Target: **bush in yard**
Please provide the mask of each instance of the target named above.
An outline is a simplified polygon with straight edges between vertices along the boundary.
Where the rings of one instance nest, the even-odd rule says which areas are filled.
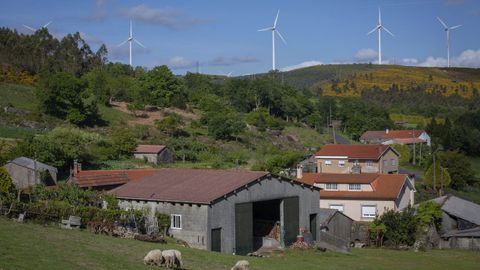
[[[383,243],[389,246],[397,247],[404,245],[410,246],[414,244],[415,240],[415,234],[417,229],[418,221],[414,214],[414,208],[409,207],[400,212],[393,210],[388,210],[374,220],[373,223],[376,225],[370,229],[370,239],[376,240],[379,234],[379,226],[382,230],[380,231],[383,235]]]
[[[416,210],[416,217],[418,221],[419,225],[419,226],[424,227],[428,226],[433,225],[438,229],[439,229],[441,223],[442,215],[441,205],[435,202],[431,201],[427,201],[420,204]]]
[[[11,177],[9,173],[6,168],[2,167],[0,167],[0,207],[1,209],[3,203],[8,203],[15,199],[15,186]]]

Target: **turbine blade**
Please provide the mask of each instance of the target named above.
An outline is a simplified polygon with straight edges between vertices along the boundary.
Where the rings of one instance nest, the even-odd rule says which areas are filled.
[[[32,27],[28,26],[24,24],[23,25],[24,27],[34,32],[37,30]]]
[[[382,26],[383,29],[392,36],[394,36],[394,34],[389,31],[386,27]]]
[[[132,20],[130,20],[130,37],[134,36],[133,35],[132,24]]]
[[[443,25],[445,29],[448,29],[448,26],[438,17],[437,16],[438,21]]]
[[[232,75],[233,71],[232,71],[228,73],[227,76],[228,77],[230,77]]]
[[[378,16],[379,14],[378,21],[379,25],[383,24],[381,22],[381,10],[379,6],[378,11]]]
[[[457,29],[458,28],[462,26],[463,25],[455,25],[457,26],[450,27],[449,30]]]
[[[129,41],[129,39],[126,40],[121,43],[116,46],[119,47],[123,45]]]
[[[147,48],[145,46],[136,39],[135,38],[133,39],[134,41],[135,42],[139,45],[144,48]]]
[[[276,27],[279,15],[279,11],[281,10],[278,10],[277,13],[274,23],[273,28],[275,28]]]
[[[278,30],[275,30],[275,31],[279,36],[285,45],[287,44],[284,38]]]
[[[52,21],[51,21],[50,21],[41,28],[48,28],[46,27],[52,23]]]
[[[377,29],[378,31],[378,26],[377,26],[369,32],[366,34],[369,35],[376,31]]]
[[[271,31],[275,29],[273,27],[269,27],[267,28],[260,29],[257,31]]]

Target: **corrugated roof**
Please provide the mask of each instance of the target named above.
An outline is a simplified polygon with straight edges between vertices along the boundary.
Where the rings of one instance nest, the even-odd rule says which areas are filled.
[[[160,169],[132,169],[130,170],[91,170],[79,171],[76,176],[72,177],[72,181],[81,187],[87,188],[88,187],[93,187],[108,186],[115,185],[124,184],[132,180],[137,180],[148,175],[154,173]]]
[[[474,228],[463,230],[452,230],[442,235],[441,237],[445,238],[454,237],[469,237],[479,238],[480,236],[480,226]]]
[[[447,195],[431,200],[441,204],[442,210],[449,214],[449,215],[457,217],[478,225],[480,225],[480,205],[474,203],[460,198],[452,195]]]
[[[353,144],[347,145],[333,144],[329,144],[322,147],[316,154],[316,156],[346,156],[349,158],[378,160],[385,151],[390,148],[388,145],[384,145],[378,144],[380,145],[370,144],[367,145],[363,144]]]
[[[32,159],[24,157],[19,157],[9,162],[23,167],[25,167],[34,170],[35,170],[35,168],[40,171],[48,170],[48,171],[57,173],[57,169],[54,167]]]
[[[372,186],[373,191],[339,191],[321,190],[320,195],[321,199],[361,199],[384,200],[396,200],[399,194],[406,181],[409,182],[407,175],[403,174],[341,174],[319,173],[315,174],[307,172],[301,180],[307,184],[335,183],[339,184],[343,183],[348,184],[352,183],[369,184]]]
[[[236,170],[220,170],[198,169],[171,169],[162,169],[143,178],[137,181],[132,181],[111,191],[114,194],[119,198],[124,198],[146,200],[167,201],[193,203],[209,204],[213,201],[256,180],[268,175],[268,172],[259,172]]]
[[[424,132],[426,131],[422,130],[389,130],[387,134],[386,130],[384,131],[367,131],[359,138],[362,140],[386,139],[402,139],[413,138],[417,138]]]
[[[160,152],[167,146],[163,145],[147,145],[142,144],[138,145],[134,152],[135,153],[150,153],[155,154]]]
[[[320,208],[319,214],[318,217],[318,221],[321,227],[322,226],[326,226],[330,221],[333,217],[334,215],[339,214],[343,215],[349,219],[352,219],[336,209],[324,208]]]

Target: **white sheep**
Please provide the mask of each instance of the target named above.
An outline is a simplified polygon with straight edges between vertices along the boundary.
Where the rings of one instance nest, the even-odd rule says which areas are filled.
[[[182,268],[183,266],[183,262],[181,252],[177,250],[164,250],[162,253],[162,259],[165,263],[165,265],[167,268],[171,268],[175,265],[176,268]]]
[[[250,270],[250,265],[248,261],[246,260],[239,260],[241,261],[237,261],[237,263],[230,269],[233,270]]]
[[[145,265],[161,265],[163,262],[162,250],[156,249],[148,252],[146,256],[145,256],[143,260]]]

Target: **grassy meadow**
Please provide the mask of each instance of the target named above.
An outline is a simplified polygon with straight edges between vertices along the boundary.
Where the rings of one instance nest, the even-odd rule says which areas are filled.
[[[167,249],[174,248],[181,251],[185,262],[184,269],[230,269],[238,259],[248,259],[253,269],[291,270],[296,269],[381,269],[389,270],[404,269],[454,269],[458,270],[467,269],[477,269],[480,261],[480,252],[447,250],[438,250],[426,252],[399,251],[380,249],[355,249],[351,255],[346,255],[328,252],[287,250],[283,253],[279,253],[269,258],[257,258],[236,256],[180,247],[174,244],[165,245],[93,234],[85,230],[77,231],[63,230],[57,227],[46,226],[35,224],[19,224],[1,217],[0,222],[0,270],[19,269],[49,270],[60,269],[162,269],[157,267],[149,267],[142,264],[143,256],[151,249]]]

